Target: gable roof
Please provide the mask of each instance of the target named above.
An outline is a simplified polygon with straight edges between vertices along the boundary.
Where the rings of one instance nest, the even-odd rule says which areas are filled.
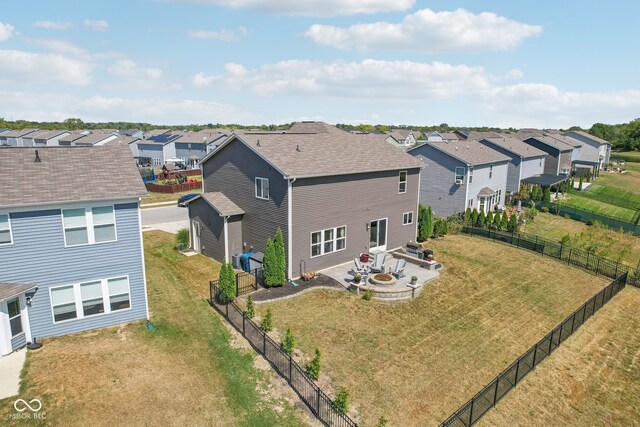
[[[564,152],[573,150],[575,147],[555,137],[548,135],[543,136],[533,136],[529,138],[525,139],[525,141],[530,140],[528,139],[533,139],[542,143],[552,148],[558,149],[559,151]]]
[[[4,138],[17,138],[22,137],[29,134],[37,131],[39,129],[22,129],[20,130],[11,130],[7,132],[3,132],[1,136]]]
[[[547,153],[533,146],[528,144],[517,138],[509,137],[502,138],[485,138],[480,142],[487,141],[504,149],[523,158],[529,158],[545,156],[547,155]]]
[[[95,133],[91,133],[86,135],[82,138],[75,140],[76,144],[80,144],[91,145],[99,143],[102,141],[109,139],[109,140],[117,138],[117,136],[111,133],[107,133],[97,132]]]
[[[465,139],[474,140],[479,140],[485,138],[493,138],[500,137],[498,133],[491,131],[478,131],[458,130],[454,132],[457,136],[461,136]]]
[[[571,133],[573,133],[581,136],[599,144],[600,145],[610,145],[612,144],[608,141],[593,135],[586,132],[577,130],[578,131],[570,131],[565,133],[564,135],[569,137]]]
[[[344,130],[328,124],[324,122],[316,121],[301,121],[299,122],[295,122],[287,132],[288,133],[331,133],[341,135],[348,132]]]
[[[222,216],[243,215],[245,212],[221,192],[206,192],[186,201],[186,205],[196,200],[201,198],[204,200],[215,210]]]
[[[225,134],[218,132],[207,132],[201,131],[199,132],[188,132],[182,135],[178,138],[173,140],[173,142],[178,143],[187,143],[208,144],[218,138]]]
[[[104,142],[100,142],[95,145],[101,146],[99,145],[118,145],[122,144],[123,145],[127,145],[140,140],[140,138],[129,136],[118,136],[117,138]]]
[[[48,140],[56,137],[70,132],[66,130],[41,130],[27,135],[27,138],[36,139],[41,139]]]
[[[71,131],[70,134],[63,137],[59,139],[59,142],[73,142],[86,136],[86,134],[79,131]]]
[[[445,153],[469,165],[479,165],[502,162],[506,162],[511,159],[494,149],[482,144],[478,141],[472,140],[465,140],[463,141],[453,141],[431,142],[426,142],[411,149],[408,151],[420,150],[421,147],[427,145]]]
[[[11,299],[27,292],[37,287],[33,284],[18,284],[12,283],[0,282],[0,302]]]
[[[420,160],[401,151],[384,141],[383,135],[368,134],[364,135],[355,135],[340,130],[340,134],[330,130],[324,133],[261,133],[249,132],[234,134],[228,138],[216,149],[203,158],[202,163],[220,152],[222,148],[233,141],[242,142],[287,178],[302,178],[351,174],[415,168],[419,168],[423,166]]]
[[[139,172],[127,145],[112,145],[108,146],[90,146],[32,147],[0,147],[0,182],[9,182],[13,185],[0,185],[0,207],[51,204],[78,201],[108,200],[141,197],[147,194]],[[37,151],[40,162],[35,161]]]

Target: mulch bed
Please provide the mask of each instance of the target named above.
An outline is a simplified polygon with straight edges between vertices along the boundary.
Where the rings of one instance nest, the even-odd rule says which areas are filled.
[[[329,288],[344,291],[346,288],[334,279],[323,274],[320,274],[316,277],[308,281],[296,280],[299,286],[294,286],[288,283],[280,287],[266,288],[260,289],[252,294],[251,294],[253,301],[257,303],[277,300],[290,297],[310,289],[321,287],[322,288]]]

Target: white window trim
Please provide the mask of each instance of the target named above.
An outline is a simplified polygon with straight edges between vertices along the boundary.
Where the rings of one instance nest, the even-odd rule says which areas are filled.
[[[309,245],[310,251],[310,258],[315,258],[339,252],[346,250],[347,244],[347,225],[332,227],[326,229],[318,230],[311,232],[310,235]],[[333,244],[334,250],[330,252],[324,252],[324,245],[327,241],[324,240],[324,233],[329,230],[333,230]],[[314,233],[321,233],[321,239],[320,243],[316,243],[316,245],[319,244],[321,250],[319,255],[313,255],[312,248],[314,245],[312,237]],[[337,231],[340,227],[345,229],[344,243],[344,247],[341,249],[337,249]]]
[[[455,167],[454,170],[454,182],[458,180],[458,176],[461,176],[460,180],[462,181],[464,180],[465,172],[465,168],[463,167]],[[462,170],[462,174],[458,174],[456,170],[460,169]]]
[[[411,225],[414,223],[413,212],[414,211],[411,211],[403,213],[403,226]],[[406,222],[407,215],[408,216],[410,216],[410,221],[408,222]]]
[[[49,288],[49,304],[50,306],[52,323],[57,325],[80,320],[87,318],[94,318],[115,313],[123,313],[132,310],[133,306],[131,296],[131,292],[130,279],[129,275],[124,275],[101,279],[88,280],[76,283],[54,286]],[[52,291],[59,288],[73,286],[74,300],[77,318],[63,320],[59,321],[55,321],[54,308],[52,301]],[[80,288],[81,284],[89,283],[101,281],[101,286],[104,309],[104,312],[85,316],[83,310],[82,297]],[[127,279],[127,287],[129,298],[129,308],[111,311],[110,298],[108,286],[108,281],[111,280],[125,278]]]
[[[7,217],[8,223],[7,221],[8,226],[10,241],[6,243],[0,243],[0,246],[6,246],[13,245],[14,243],[12,231],[11,217],[9,213],[8,212],[6,213],[0,213],[0,215],[7,215]]]
[[[260,177],[256,177],[254,182],[255,184],[255,197],[262,200],[270,200],[270,183],[268,178]],[[258,196],[258,180],[265,180],[267,181],[268,191],[266,199],[265,197]]]
[[[489,167],[489,179],[492,179],[493,173],[493,164],[490,164]]]
[[[64,244],[65,248],[71,248],[92,245],[96,245],[118,242],[117,221],[115,204],[96,204],[96,205],[76,207],[68,207],[60,209],[60,215],[63,233]],[[85,209],[85,218],[87,231],[88,243],[72,245],[67,244],[65,231],[63,210],[72,210],[74,209]],[[97,242],[95,240],[95,234],[92,209],[100,207],[110,207],[113,209],[113,222],[115,239],[113,240]]]
[[[407,193],[408,187],[408,175],[407,170],[401,170],[403,171],[399,171],[398,194],[403,194]],[[405,175],[405,180],[403,181],[402,182],[401,178],[403,172]],[[404,191],[401,191],[401,186],[404,182]]]
[[[24,323],[22,305],[19,297],[14,299],[6,301],[7,311],[7,317],[9,313],[9,303],[16,301],[18,305],[18,314],[12,317],[8,317],[9,319],[9,327],[8,331],[11,339],[15,339],[14,338],[19,336],[25,334],[25,327]],[[11,321],[19,316],[20,318],[21,327],[22,331],[20,333],[13,335],[11,329]]]

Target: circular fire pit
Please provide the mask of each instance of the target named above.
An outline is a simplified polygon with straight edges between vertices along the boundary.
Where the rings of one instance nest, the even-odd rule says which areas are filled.
[[[393,276],[389,274],[383,273],[379,273],[377,274],[372,275],[374,276],[370,276],[370,279],[371,283],[378,285],[392,285],[396,283],[397,279]]]

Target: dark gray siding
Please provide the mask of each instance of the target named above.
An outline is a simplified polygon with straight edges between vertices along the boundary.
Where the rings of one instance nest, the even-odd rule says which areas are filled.
[[[238,216],[229,217],[227,227],[228,233],[229,255],[230,257],[235,253],[243,253],[242,216],[238,215]]]
[[[465,167],[466,171],[466,164],[426,144],[424,144],[409,152],[409,153],[423,160],[426,165],[421,173],[420,196],[420,203],[432,207],[435,216],[441,217],[448,216],[457,212],[463,212],[466,208],[466,197],[467,178],[466,174],[462,185],[455,184],[455,167]]]
[[[505,149],[502,147],[485,140],[481,141],[481,143],[486,145],[501,153],[510,158],[508,164],[507,177],[506,192],[516,192],[519,190],[520,180],[520,169],[522,162],[520,155],[515,154],[510,151]]]
[[[571,169],[571,160],[572,152],[569,151],[561,153],[560,158],[558,172],[558,174],[562,172],[562,169],[567,169],[569,172]]]
[[[544,164],[544,173],[549,174],[558,175],[559,152],[557,149],[549,147],[549,146],[533,139],[528,139],[524,141],[524,142],[543,151],[547,153]]]
[[[29,310],[29,318],[32,335],[38,338],[72,333],[146,318],[146,301],[138,210],[138,203],[116,204],[115,210],[117,233],[117,242],[71,247],[65,248],[60,209],[52,209],[10,213],[14,244],[0,247],[0,258],[2,262],[0,281],[19,283],[36,284],[39,288],[32,298],[32,304]],[[131,309],[54,324],[50,302],[49,287],[125,276],[129,277]]]
[[[398,195],[399,171],[393,171],[303,179],[298,179],[293,183],[292,194],[292,226],[293,230],[292,247],[292,273],[294,277],[300,275],[300,261],[306,261],[306,271],[314,271],[350,261],[361,253],[369,251],[369,233],[366,226],[372,220],[388,218],[387,249],[401,246],[410,240],[415,240],[415,222],[417,214],[419,168],[408,170],[408,179],[407,192]],[[311,258],[310,253],[312,232],[346,225],[346,250]],[[404,212],[413,212],[414,224],[402,226]]]
[[[221,192],[241,208],[245,213],[242,218],[242,240],[247,243],[247,249],[252,245],[255,251],[263,251],[268,238],[274,235],[279,226],[282,230],[286,247],[287,237],[288,183],[281,174],[262,159],[240,141],[234,140],[202,164],[204,192]],[[270,200],[263,200],[255,197],[255,177],[268,178],[270,187]]]
[[[201,247],[202,253],[219,261],[223,261],[225,252],[224,249],[224,219],[204,200],[201,198],[189,203],[189,215],[190,219],[199,222],[201,226]],[[191,225],[190,232],[192,232]]]

